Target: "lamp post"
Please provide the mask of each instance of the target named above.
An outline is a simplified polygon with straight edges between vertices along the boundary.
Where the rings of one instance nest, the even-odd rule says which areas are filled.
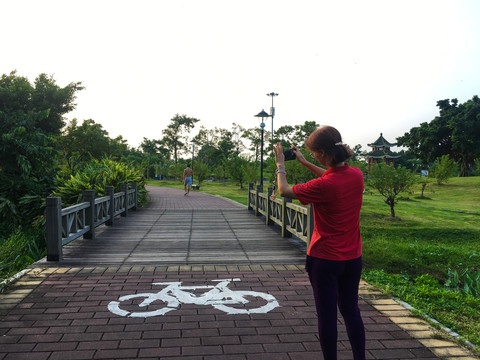
[[[274,134],[273,119],[274,121],[275,110],[273,100],[274,102],[274,97],[280,95],[277,93],[272,92],[266,95],[269,96],[272,98],[272,105],[270,110],[271,114],[270,115],[272,119],[272,126],[271,135],[273,141]]]
[[[192,142],[192,162],[191,166],[192,172],[192,185],[193,183],[193,171],[194,163],[193,165],[194,159],[194,150],[195,144],[198,142],[194,139],[190,142]]]
[[[262,108],[262,111],[258,113],[255,117],[261,118],[261,125],[260,123],[261,131],[261,149],[260,153],[261,157],[261,164],[260,171],[261,169],[260,176],[260,186],[263,186],[263,155],[264,135],[264,130],[265,126],[264,119],[270,117],[269,113],[268,115]]]

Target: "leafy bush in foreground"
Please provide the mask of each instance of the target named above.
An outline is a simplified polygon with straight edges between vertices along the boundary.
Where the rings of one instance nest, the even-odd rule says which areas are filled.
[[[449,278],[445,284],[446,287],[458,292],[464,292],[473,296],[480,299],[480,268],[477,272],[469,274],[469,268],[465,268],[460,274],[458,272],[451,269],[448,270],[448,274]]]
[[[8,237],[4,239],[0,239],[0,278],[4,279],[24,269],[29,265],[45,256],[46,251],[45,250],[44,235],[42,229],[23,229],[19,227]]]

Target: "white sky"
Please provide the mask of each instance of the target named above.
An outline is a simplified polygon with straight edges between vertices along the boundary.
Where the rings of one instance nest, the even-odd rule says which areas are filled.
[[[351,145],[361,144],[364,150],[382,134],[391,142],[422,122],[430,122],[438,113],[437,100],[457,98],[462,103],[480,94],[480,0],[242,0],[139,0],[135,1],[109,0],[0,0],[2,46],[0,65],[1,75],[17,69],[17,75],[26,77],[32,82],[41,73],[52,75],[60,87],[80,80],[86,89],[78,93],[76,109],[65,117],[82,121],[90,118],[103,125],[111,137],[122,135],[131,146],[138,147],[143,138],[160,139],[165,128],[176,113],[201,119],[197,126],[231,128],[232,121],[249,129],[260,124],[254,115],[263,109],[269,112],[272,99],[265,94],[272,92],[280,93],[274,100],[276,111],[274,126],[302,124],[307,120],[337,127],[343,135],[343,141]]]

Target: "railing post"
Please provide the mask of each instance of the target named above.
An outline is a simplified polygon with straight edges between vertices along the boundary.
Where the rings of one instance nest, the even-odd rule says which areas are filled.
[[[63,260],[62,243],[62,231],[61,206],[62,202],[60,197],[47,197],[46,202],[46,233],[47,257],[47,261],[59,261]]]
[[[137,209],[138,203],[138,184],[137,182],[133,182],[133,189],[135,190],[134,195],[134,207],[131,209],[135,210]]]
[[[107,220],[106,224],[107,226],[111,226],[114,225],[115,210],[114,197],[114,187],[112,186],[106,186],[105,191],[106,191],[106,195],[109,196],[110,200],[109,213],[109,220]]]
[[[283,197],[282,200],[282,225],[281,227],[282,237],[290,237],[293,235],[288,231],[287,230],[287,218],[288,220],[287,213],[287,203],[291,203],[292,201],[291,199]]]
[[[128,214],[128,184],[122,184],[121,186],[121,190],[124,194],[124,212],[120,213],[122,217],[126,217]]]
[[[89,206],[86,210],[86,225],[90,225],[90,230],[88,231],[83,235],[84,239],[90,239],[95,240],[95,211],[96,213],[95,204],[95,190],[84,190],[83,195],[83,196],[85,202],[89,202]]]
[[[258,210],[259,206],[260,198],[258,194],[261,193],[263,193],[263,186],[261,185],[257,185],[256,193],[255,210],[255,216],[259,216],[260,214],[260,212]]]
[[[313,233],[314,227],[314,215],[313,208],[312,204],[308,204],[307,210],[308,208],[307,223],[307,227],[308,231],[307,238],[307,250],[308,250]]]
[[[271,211],[270,203],[271,199],[270,198],[273,192],[273,188],[272,187],[268,187],[270,188],[267,188],[267,200],[266,219],[266,225],[273,225],[273,221],[270,219]]]
[[[253,190],[253,183],[249,183],[248,186],[248,205],[247,203],[248,207],[248,210],[252,210],[253,209],[251,205],[250,199],[251,195],[251,190]]]

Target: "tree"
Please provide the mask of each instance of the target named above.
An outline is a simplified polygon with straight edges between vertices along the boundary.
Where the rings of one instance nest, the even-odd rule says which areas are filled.
[[[182,180],[183,172],[185,168],[185,164],[181,163],[176,163],[178,164],[173,164],[168,167],[168,172],[167,170],[168,177],[177,180],[177,179],[181,181]]]
[[[293,145],[299,146],[303,146],[304,143],[311,133],[316,130],[319,126],[315,121],[305,121],[303,125],[295,125],[295,135],[293,138]]]
[[[198,180],[198,184],[199,184],[207,178],[210,172],[210,170],[209,166],[205,163],[200,161],[196,161],[194,165],[194,179]]]
[[[278,128],[275,132],[275,136],[276,140],[289,145],[292,145],[294,141],[295,132],[295,128],[294,127],[289,125],[285,125]]]
[[[72,83],[63,88],[59,87],[52,78],[42,74],[36,79],[34,86],[24,77],[18,76],[14,70],[8,75],[2,75],[0,79],[0,225],[9,227],[6,232],[19,225],[30,226],[34,217],[43,213],[43,198],[49,194],[53,187],[53,181],[56,175],[57,165],[55,161],[54,135],[58,135],[64,124],[63,115],[74,108],[74,101],[76,92],[82,89],[79,83]]]
[[[452,129],[452,152],[450,155],[460,166],[460,176],[467,176],[469,171],[473,166],[476,158],[480,157],[480,97],[476,96],[465,103],[458,106],[458,108],[452,108],[446,116],[449,118],[449,124]]]
[[[26,114],[21,111],[6,113],[0,110],[0,225],[8,228],[4,231],[10,232],[19,225],[30,225],[34,217],[41,212],[41,199],[47,196],[53,187],[53,182],[55,175],[55,155],[52,138],[39,130],[35,125],[40,119],[48,117],[48,111]],[[34,213],[33,208],[38,212]]]
[[[218,138],[216,129],[214,130],[210,129],[206,129],[204,126],[201,126],[199,131],[197,135],[194,138],[199,146],[203,146],[208,145],[213,146],[218,143]]]
[[[438,186],[449,181],[447,180],[455,174],[456,168],[453,160],[450,159],[449,155],[444,155],[437,159],[430,173],[432,177],[436,179]]]
[[[395,155],[401,156],[399,158],[395,159],[395,165],[398,166],[403,166],[415,172],[422,168],[424,168],[424,166],[422,166],[422,161],[410,151],[400,150],[402,151],[396,152],[391,152]]]
[[[61,128],[63,128],[65,124],[63,117],[63,115],[73,110],[76,105],[74,101],[76,97],[76,93],[85,88],[81,86],[81,82],[71,83],[62,88],[58,86],[52,76],[48,76],[45,74],[40,74],[35,81],[35,90],[32,94],[31,101],[34,110],[44,110],[49,109],[49,115],[46,119],[42,119],[36,126],[44,131],[45,133],[59,135]]]
[[[243,184],[246,180],[246,176],[248,171],[246,171],[247,165],[248,167],[248,162],[247,160],[237,156],[228,163],[228,171],[232,179],[239,183],[241,189],[243,189]]]
[[[353,147],[353,153],[352,160],[357,161],[361,161],[365,162],[367,157],[367,152],[366,150],[362,151],[362,147],[361,144],[358,144]]]
[[[218,150],[224,155],[226,159],[232,159],[239,155],[236,150],[236,146],[233,140],[232,141],[233,134],[232,132],[226,129],[216,129],[218,132],[220,136],[219,137],[220,139],[217,145],[218,146]]]
[[[6,113],[10,113],[18,111],[25,113],[31,112],[36,113],[48,110],[48,116],[44,117],[36,118],[34,125],[38,130],[45,134],[50,134],[59,135],[61,130],[65,124],[63,115],[73,110],[76,105],[74,102],[77,92],[83,89],[80,82],[73,82],[62,88],[58,86],[52,76],[41,74],[36,78],[33,86],[29,83],[28,78],[17,76],[16,71],[12,71],[9,75],[3,75],[0,79],[0,110]]]
[[[101,124],[97,124],[91,119],[83,121],[82,125],[78,126],[77,119],[73,119],[64,130],[62,135],[57,140],[57,145],[62,154],[70,175],[73,175],[78,166],[93,159],[100,159],[106,155],[110,155],[111,145],[112,141],[108,136],[108,132],[104,130]]]
[[[436,103],[440,110],[439,115],[429,123],[424,122],[418,127],[413,128],[402,136],[397,138],[397,142],[399,146],[405,146],[426,165],[432,162],[437,158],[447,154],[460,165],[460,176],[467,176],[471,167],[473,167],[475,158],[480,157],[480,97],[474,96],[471,100],[459,105],[457,99],[451,99],[441,100]]]
[[[151,158],[153,162],[157,163],[158,162],[165,163],[168,159],[169,151],[164,145],[164,140],[154,140],[156,139],[151,140],[144,137],[142,142],[140,145],[141,150],[144,155]]]
[[[372,176],[369,180],[370,185],[378,191],[383,196],[385,204],[390,205],[391,217],[395,219],[395,212],[394,207],[398,200],[398,195],[403,192],[407,191],[415,182],[415,177],[411,171],[401,166],[396,168],[391,165],[381,163],[375,165],[372,169]]]
[[[182,115],[176,114],[171,120],[171,122],[163,132],[164,135],[163,140],[164,144],[169,148],[173,150],[175,164],[179,163],[178,162],[178,153],[183,150],[187,141],[187,135],[182,134],[186,131],[189,131],[194,128],[195,124],[200,120],[195,118],[187,117],[186,115]]]
[[[219,149],[218,150],[215,146],[208,144],[207,145],[203,145],[196,155],[196,159],[208,165],[209,167],[214,168],[221,163],[221,160],[224,156]]]
[[[250,147],[247,149],[250,150],[254,155],[254,160],[255,162],[259,161],[260,156],[261,138],[261,129],[257,127],[254,128],[246,129],[244,133],[243,132],[242,137],[247,139],[250,143]]]
[[[234,145],[234,149],[233,150],[234,152],[237,156],[245,150],[245,146],[243,143],[242,139],[242,135],[245,131],[246,129],[239,125],[235,123],[232,123],[232,132],[231,130],[232,136],[232,141]]]
[[[144,137],[142,143],[140,144],[140,148],[144,154],[152,155],[156,155],[158,153],[161,142],[158,140],[151,140]]]
[[[432,183],[431,182],[430,180],[427,176],[423,176],[419,178],[418,182],[421,186],[421,198],[424,198],[424,192],[427,186]]]
[[[214,173],[215,180],[223,180],[225,179],[225,175],[223,167],[221,165],[217,165],[213,170],[213,175]]]

